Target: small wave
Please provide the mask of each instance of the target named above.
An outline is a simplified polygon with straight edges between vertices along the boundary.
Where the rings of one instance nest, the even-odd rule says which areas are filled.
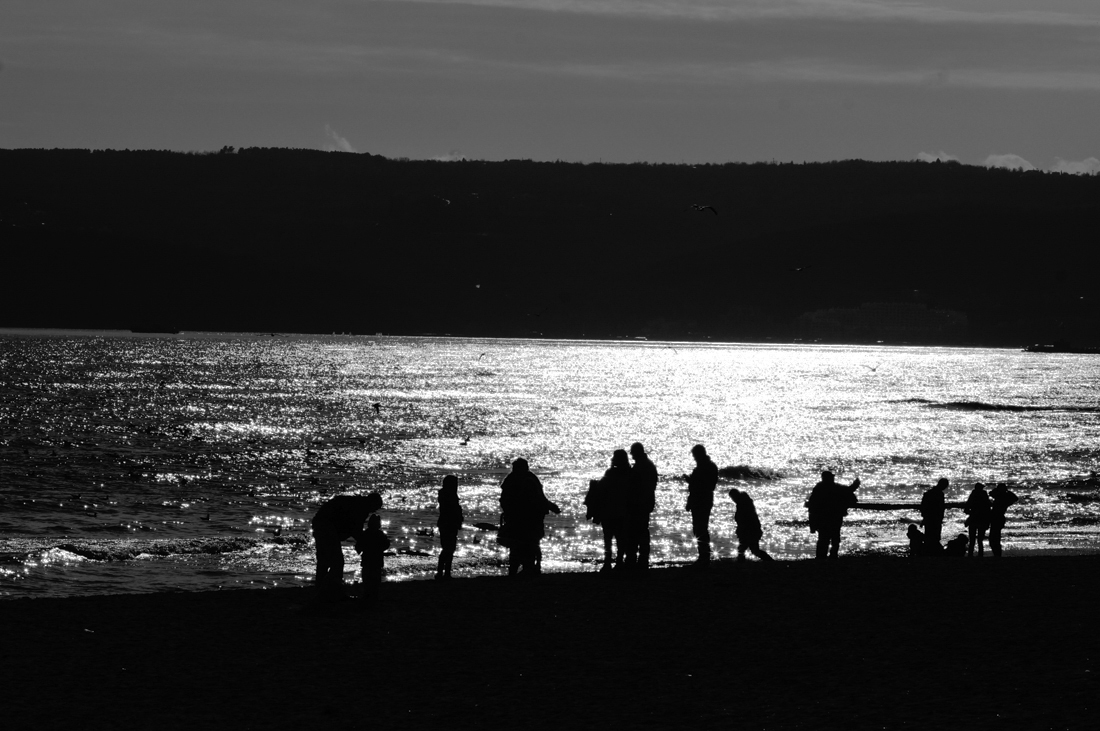
[[[101,544],[69,543],[59,544],[56,548],[96,561],[121,561],[132,560],[142,555],[164,557],[172,555],[219,554],[238,552],[249,550],[261,544],[257,539],[240,537],[220,539],[191,539],[160,541],[129,541],[105,545]]]
[[[776,471],[765,468],[756,468],[746,465],[735,465],[721,468],[718,470],[719,476],[728,479],[751,480],[768,480],[781,479],[782,475]]]

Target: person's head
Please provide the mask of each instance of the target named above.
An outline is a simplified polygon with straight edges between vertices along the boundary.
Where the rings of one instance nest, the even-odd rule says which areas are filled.
[[[974,484],[974,491],[980,491],[984,492],[985,490],[985,484],[979,482]]]
[[[369,530],[380,530],[381,526],[381,520],[379,515],[375,513],[370,515],[367,522],[367,526]]]
[[[521,457],[514,460],[512,464],[512,468],[513,472],[529,472],[529,465],[526,459]]]
[[[640,442],[634,442],[630,447],[630,455],[636,460],[647,455],[643,446]]]
[[[691,453],[693,457],[697,462],[704,462],[708,457],[705,447],[701,444],[697,444],[691,448]]]
[[[381,495],[375,492],[364,496],[357,496],[368,513],[372,513],[382,508],[383,503]]]
[[[949,480],[946,478],[940,478],[937,483],[936,487],[942,491],[946,492],[949,486]]]
[[[441,488],[445,490],[450,491],[457,491],[458,483],[457,475],[449,474],[443,477]]]
[[[919,539],[923,538],[923,535],[919,528],[916,524],[909,524],[907,532],[907,535],[910,540]]]
[[[826,470],[821,473],[821,481],[827,483],[833,483],[835,478],[834,474],[830,470]]]
[[[613,452],[611,463],[612,467],[629,467],[629,460],[626,450],[618,449]]]
[[[731,488],[728,493],[729,497],[736,503],[739,499],[743,493],[736,488]]]

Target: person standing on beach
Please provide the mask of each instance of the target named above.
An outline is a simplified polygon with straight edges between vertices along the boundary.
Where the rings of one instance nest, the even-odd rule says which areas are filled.
[[[623,567],[625,554],[627,549],[626,512],[627,493],[629,489],[630,475],[630,463],[626,450],[619,449],[614,451],[610,465],[601,479],[591,481],[589,492],[585,499],[587,510],[587,517],[602,526],[604,542],[604,560],[601,571],[610,571],[614,566]],[[616,547],[613,552],[613,541]]]
[[[658,479],[657,469],[646,453],[642,443],[636,442],[630,446],[630,454],[634,461],[630,474],[626,505],[626,526],[627,542],[626,565],[644,569],[648,568],[651,548],[650,517],[655,507],[655,498]]]
[[[982,483],[976,483],[966,502],[963,511],[969,515],[964,524],[969,528],[969,541],[967,553],[968,557],[973,557],[975,546],[978,552],[978,557],[983,557],[985,534],[990,525],[991,513],[991,503]]]
[[[762,528],[753,500],[747,492],[741,491],[736,488],[731,488],[728,494],[733,501],[736,507],[734,519],[736,524],[736,534],[738,538],[738,561],[744,561],[746,549],[759,558],[766,561],[774,560],[768,554],[761,549],[759,543],[763,535]]]
[[[451,578],[452,563],[457,544],[457,535],[462,526],[464,515],[458,498],[458,478],[454,475],[447,475],[443,478],[442,485],[437,494],[439,509],[439,515],[437,525],[440,535],[441,552],[438,561],[435,579],[439,580]]]
[[[312,519],[311,524],[316,553],[316,571],[315,584],[318,589],[320,599],[337,600],[345,597],[343,586],[344,557],[341,545],[342,541],[359,536],[369,515],[381,509],[383,499],[376,492],[368,495],[337,495],[322,505]]]
[[[541,553],[539,544],[545,533],[543,522],[545,515],[551,512],[560,515],[560,508],[546,498],[541,481],[530,471],[527,459],[519,458],[512,463],[512,471],[501,484],[501,498],[500,538],[509,551],[509,576],[516,577],[522,571],[525,576],[536,576],[541,570]]]
[[[691,512],[693,533],[697,540],[699,556],[694,564],[701,568],[708,568],[711,554],[709,523],[718,477],[718,468],[708,455],[704,446],[698,443],[691,449],[691,453],[696,462],[696,466],[690,475],[684,475],[688,483],[688,497],[685,509]]]
[[[1001,534],[1006,522],[1006,510],[1018,501],[1018,496],[1009,490],[1006,484],[1000,482],[990,493],[991,505],[990,528],[988,538],[993,557],[1000,558],[1002,553]]]
[[[381,518],[376,514],[371,514],[367,522],[367,529],[361,533],[355,544],[355,549],[361,556],[361,571],[362,599],[365,607],[377,602],[384,569],[384,552],[391,546],[390,541],[381,528]]]
[[[923,493],[920,506],[920,511],[925,529],[925,540],[931,553],[938,553],[942,548],[941,542],[942,528],[945,511],[945,494],[949,486],[948,478],[941,478],[934,487]]]
[[[816,559],[838,558],[842,523],[850,507],[854,507],[858,501],[854,493],[861,483],[858,477],[849,487],[836,483],[834,474],[828,470],[821,472],[821,481],[816,484],[805,504],[809,512],[809,526],[812,533],[817,532]]]

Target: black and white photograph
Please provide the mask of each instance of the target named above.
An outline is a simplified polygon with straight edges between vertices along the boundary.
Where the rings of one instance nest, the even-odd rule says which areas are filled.
[[[1100,2],[1069,0],[0,0],[0,725],[7,729],[684,729],[777,730],[1098,729],[1100,716]]]

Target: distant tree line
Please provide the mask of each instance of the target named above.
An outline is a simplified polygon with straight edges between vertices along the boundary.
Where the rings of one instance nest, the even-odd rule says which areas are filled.
[[[918,341],[1016,345],[1055,339],[1100,345],[1100,308],[1094,299],[1100,178],[924,162],[694,165],[391,160],[380,156],[305,150],[226,147],[210,155],[154,151],[0,150],[0,242],[10,276],[0,292],[0,326],[129,327],[135,322],[162,321],[180,329],[589,337],[652,337],[701,340],[786,340],[806,336],[807,312],[856,309],[867,303],[912,303],[965,316],[965,334],[953,323],[949,337],[922,330]],[[864,327],[857,339],[883,340]]]

